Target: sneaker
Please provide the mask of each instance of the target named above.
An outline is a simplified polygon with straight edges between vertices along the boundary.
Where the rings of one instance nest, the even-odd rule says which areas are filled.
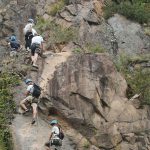
[[[23,115],[27,113],[28,111],[29,113],[29,109],[26,109],[23,113]]]
[[[31,65],[34,67],[38,69],[38,66],[36,65]]]
[[[32,125],[36,122],[34,118],[31,123]]]

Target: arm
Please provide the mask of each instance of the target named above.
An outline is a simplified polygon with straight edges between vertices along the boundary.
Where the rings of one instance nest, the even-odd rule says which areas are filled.
[[[27,97],[30,93],[28,90],[25,94],[26,96]]]
[[[41,50],[40,56],[44,55],[43,54],[43,48],[44,50],[43,41],[40,46]]]
[[[49,138],[49,142],[50,141],[53,135],[53,134],[52,132]]]
[[[43,41],[41,44],[41,49],[43,52]]]

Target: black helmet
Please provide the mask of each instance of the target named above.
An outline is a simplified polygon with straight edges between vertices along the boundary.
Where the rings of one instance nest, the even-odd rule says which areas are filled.
[[[29,24],[30,23],[34,23],[34,20],[30,18],[31,19],[28,19]]]

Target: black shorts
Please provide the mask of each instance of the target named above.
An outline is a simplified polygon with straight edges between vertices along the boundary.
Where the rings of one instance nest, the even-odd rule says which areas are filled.
[[[31,43],[33,36],[32,32],[27,32],[25,36],[25,46],[26,50],[28,46],[30,48],[31,47]]]
[[[35,53],[40,54],[41,51],[40,44],[34,43],[31,45],[31,54],[33,57]]]

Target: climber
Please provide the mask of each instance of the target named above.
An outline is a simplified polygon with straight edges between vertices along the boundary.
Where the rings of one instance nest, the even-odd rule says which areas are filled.
[[[25,37],[25,47],[27,51],[28,49],[28,52],[31,46],[31,41],[35,33],[37,33],[35,29],[33,28],[34,24],[34,20],[32,19],[28,19],[28,23],[26,25],[23,30]]]
[[[45,145],[47,148],[51,148],[48,150],[60,150],[60,149],[62,145],[62,141],[64,137],[64,135],[60,126],[61,125],[59,125],[57,120],[53,119],[54,120],[50,121],[50,125],[52,126],[51,133],[49,139],[49,141],[45,143]]]
[[[28,87],[27,88],[26,98],[21,101],[20,104],[21,108],[25,109],[24,110],[24,113],[23,114],[27,113],[25,112],[29,112],[29,110],[26,106],[27,102],[28,103],[32,106],[33,114],[33,118],[31,124],[34,124],[36,122],[37,112],[37,108],[39,101],[39,97],[41,93],[41,88],[37,85],[34,83],[33,83],[31,79],[26,79],[25,82],[26,83]]]
[[[43,44],[44,40],[43,40],[42,36],[41,36],[36,33],[35,34],[33,38],[32,37],[31,48],[31,58],[33,67],[39,68],[38,67],[36,64],[38,56],[39,55],[42,53],[43,49]]]
[[[9,39],[8,44],[9,46],[11,51],[10,54],[12,56],[17,54],[17,50],[18,52],[21,48],[21,44],[20,46],[18,39],[17,41],[17,37],[13,34],[9,37],[8,41]]]
[[[18,40],[17,41],[17,37],[13,34],[9,37],[9,43],[8,43],[10,46],[11,50],[13,50],[18,51],[20,48],[21,47]]]

